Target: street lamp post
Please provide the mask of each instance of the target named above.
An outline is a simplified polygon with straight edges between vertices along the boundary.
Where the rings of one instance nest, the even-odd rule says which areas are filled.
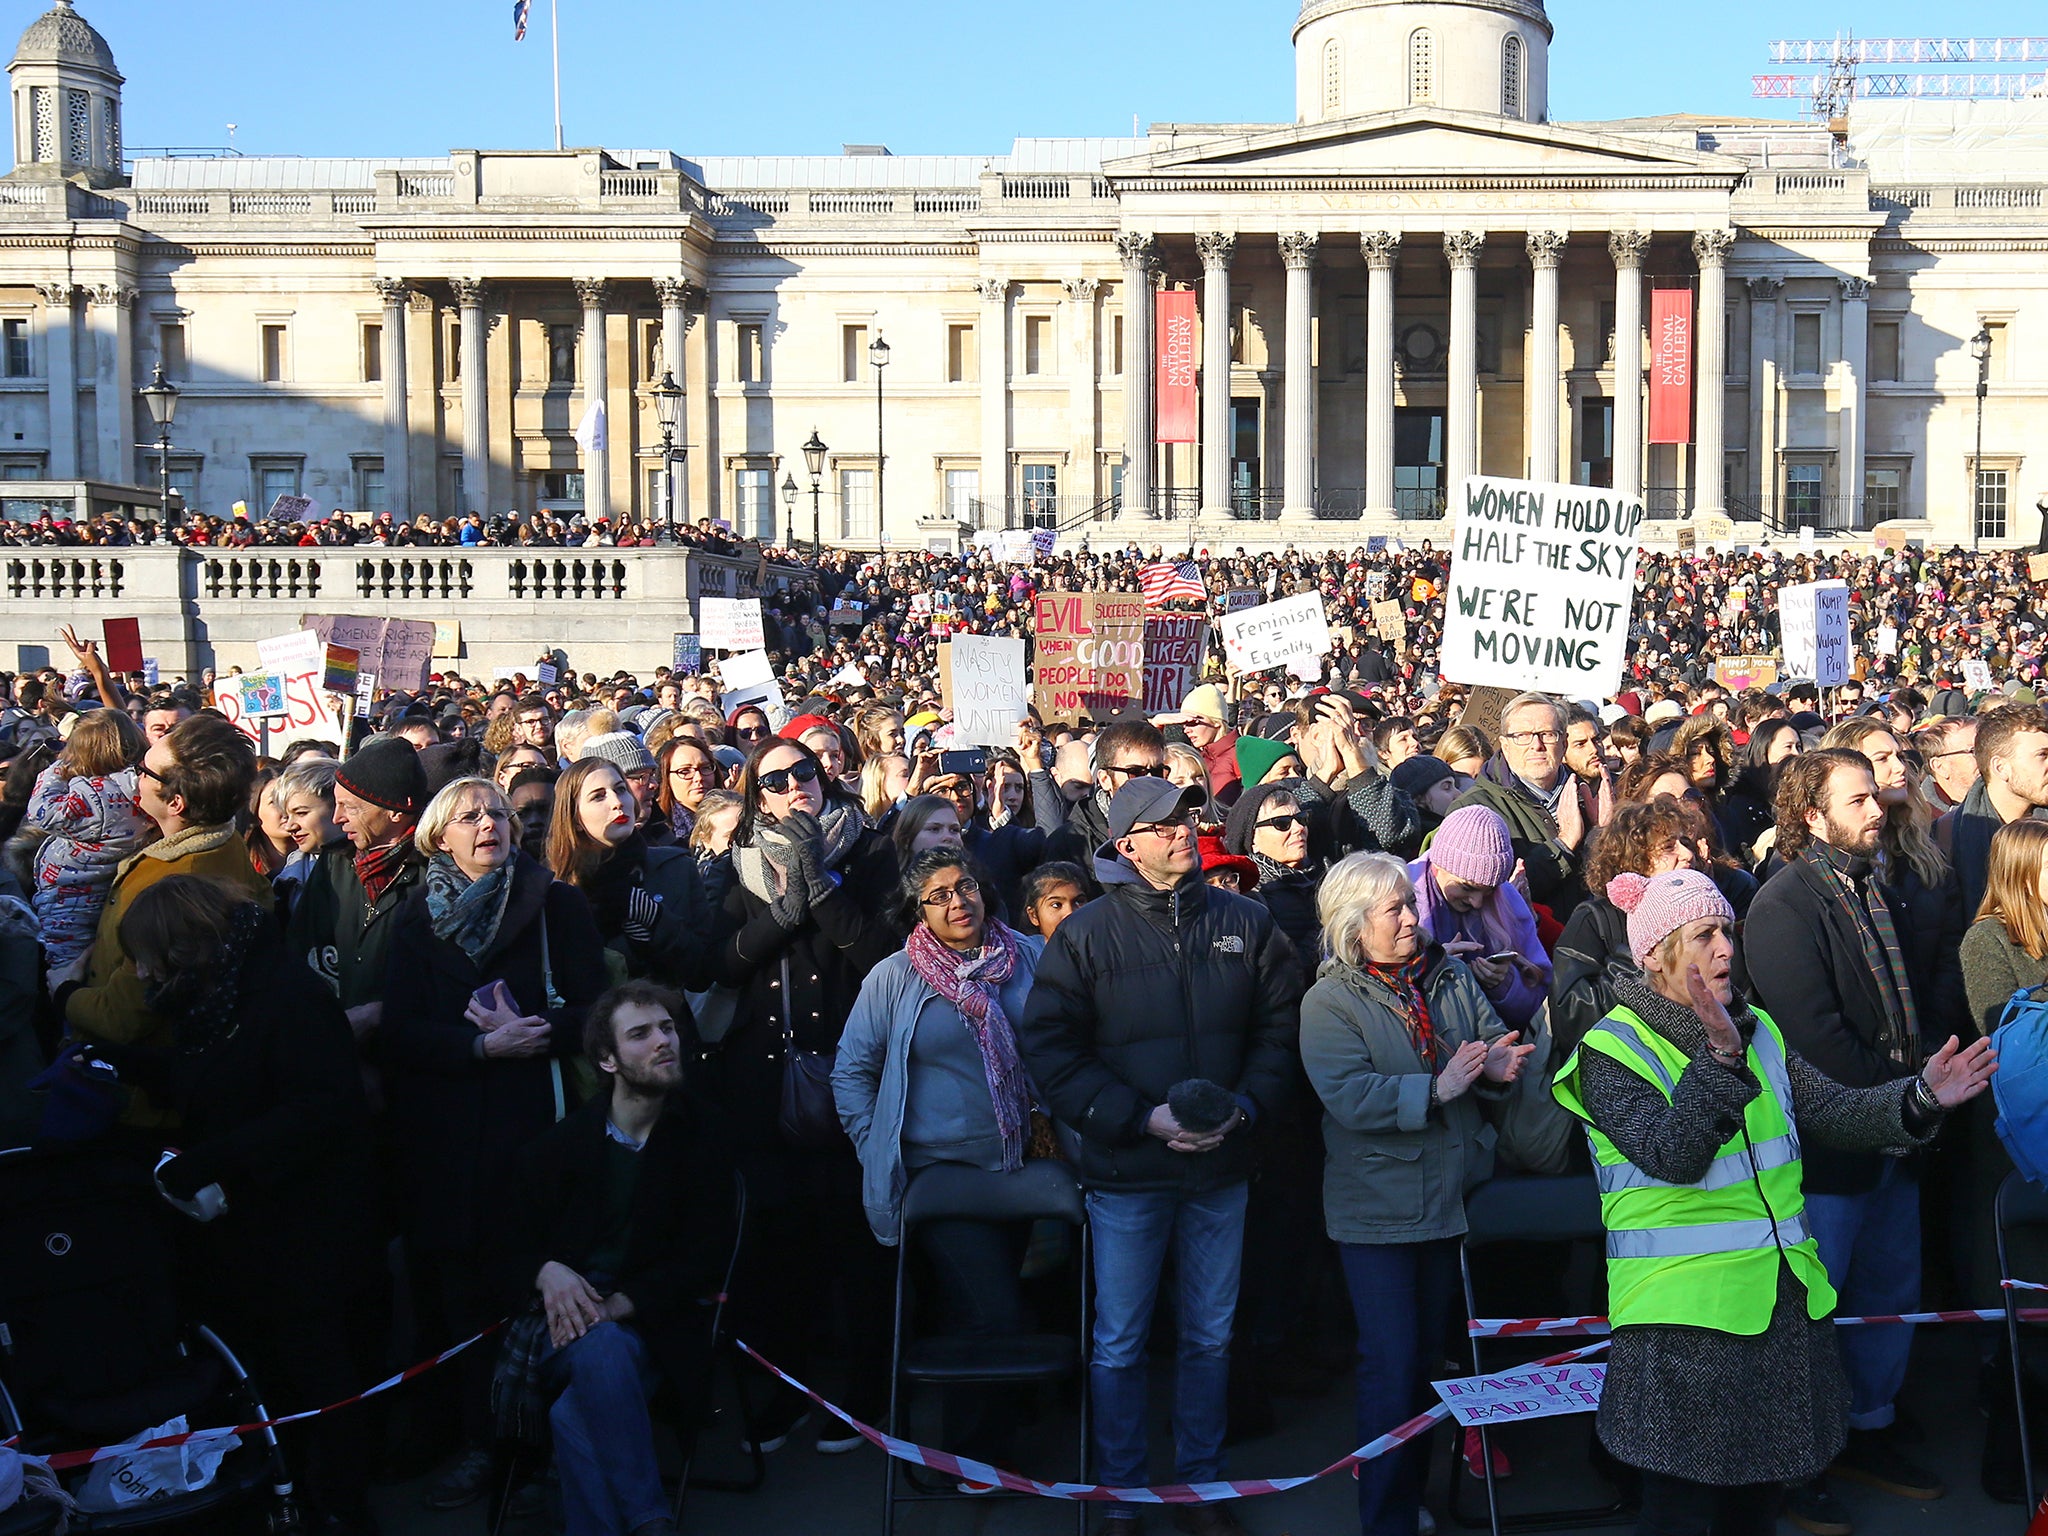
[[[815,428],[802,448],[810,478],[813,507],[813,561],[821,560],[820,513],[820,501],[821,481],[828,449]]]
[[[883,372],[890,360],[890,350],[878,330],[875,340],[868,349],[869,360],[875,371],[877,398],[876,530],[878,548],[882,544],[885,525],[885,497],[884,493],[885,463],[883,428]]]
[[[794,511],[799,489],[792,474],[786,474],[780,490],[785,505],[787,534],[784,548],[793,552],[795,547]]]
[[[171,430],[180,392],[165,377],[160,363],[155,367],[151,383],[139,391],[147,406],[158,433],[160,484],[160,517],[166,530],[171,526],[168,456]]]
[[[1988,387],[1992,339],[1987,325],[1980,324],[1980,329],[1969,341],[1968,348],[1977,364],[1975,441],[1970,490],[1970,508],[1973,548],[1977,547],[1983,531],[1982,522],[1983,475],[1982,458],[1984,413]]]
[[[660,380],[650,388],[655,400],[662,441],[663,493],[664,528],[667,539],[672,542],[674,538],[675,487],[673,450],[675,437],[679,427],[685,392],[675,381],[671,370],[665,369]]]

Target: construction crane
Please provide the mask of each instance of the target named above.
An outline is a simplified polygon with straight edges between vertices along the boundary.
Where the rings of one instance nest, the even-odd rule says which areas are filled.
[[[1776,40],[1768,45],[1772,64],[1820,66],[1819,73],[1755,75],[1752,82],[1754,98],[1810,101],[1812,113],[1833,123],[1845,122],[1850,102],[1858,98],[2010,99],[2048,94],[2048,72],[2028,72],[2014,67],[2048,62],[2048,37],[1969,38],[1858,38],[1846,35],[1830,40]],[[1952,66],[1947,69],[1902,71],[1895,65]],[[2006,66],[2001,72],[1983,71],[1982,66]]]

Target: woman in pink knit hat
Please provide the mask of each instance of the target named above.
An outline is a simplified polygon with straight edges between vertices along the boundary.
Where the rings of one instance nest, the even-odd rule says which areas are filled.
[[[1533,910],[1513,881],[1515,858],[1506,821],[1484,805],[1469,805],[1451,811],[1437,829],[1421,859],[1408,866],[1423,934],[1466,963],[1502,1020],[1512,1029],[1526,1028],[1549,992],[1553,965],[1539,938]]]

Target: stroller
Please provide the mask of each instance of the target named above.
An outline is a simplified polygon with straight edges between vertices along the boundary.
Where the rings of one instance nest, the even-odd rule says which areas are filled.
[[[182,1415],[194,1431],[270,1418],[255,1385],[226,1343],[209,1327],[180,1318],[168,1225],[171,1214],[145,1164],[97,1151],[0,1150],[0,1437],[30,1456],[119,1443]],[[110,1509],[73,1512],[68,1529],[74,1534],[175,1528],[230,1530],[235,1512],[267,1510],[270,1531],[297,1527],[292,1485],[273,1430],[238,1435],[205,1486],[164,1492]],[[0,1536],[27,1536],[46,1528],[48,1503],[0,1512]],[[61,1472],[65,1488],[76,1495],[93,1469],[85,1465]]]

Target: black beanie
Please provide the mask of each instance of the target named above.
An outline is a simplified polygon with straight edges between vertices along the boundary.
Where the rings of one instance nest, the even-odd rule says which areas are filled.
[[[395,813],[419,813],[427,798],[427,779],[415,748],[402,737],[386,736],[373,739],[346,760],[336,773],[336,782],[358,798]]]

